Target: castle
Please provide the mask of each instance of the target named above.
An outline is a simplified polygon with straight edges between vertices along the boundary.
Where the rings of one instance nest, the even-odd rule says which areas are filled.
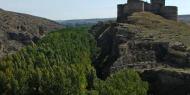
[[[139,0],[128,0],[127,4],[119,4],[118,7],[118,12],[117,21],[119,22],[123,22],[128,19],[126,18],[131,15],[133,14],[131,13],[138,12],[145,12],[143,11],[151,12],[155,14],[157,14],[167,19],[172,20],[177,20],[178,14],[178,8],[175,6],[165,6],[165,0],[151,0],[151,2],[150,3]]]

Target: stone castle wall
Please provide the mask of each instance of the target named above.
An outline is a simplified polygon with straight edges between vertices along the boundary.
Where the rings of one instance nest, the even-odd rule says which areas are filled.
[[[150,8],[152,8],[150,4],[146,2],[144,2],[144,11],[151,11],[152,9]]]
[[[125,4],[121,4],[117,5],[118,10],[117,8],[118,12],[117,10],[117,21],[121,22],[122,21],[126,19],[127,19],[126,16],[123,11],[124,9]]]
[[[151,11],[156,14],[160,14],[160,9],[165,6],[165,0],[151,0]]]
[[[154,5],[161,4],[161,6],[165,6],[165,0],[151,0],[151,4]]]
[[[176,6],[165,6],[167,7],[162,7],[160,11],[160,14],[167,19],[176,20],[177,20],[178,15],[177,14],[178,10]]]
[[[124,10],[122,10],[126,13],[131,14],[135,11],[136,12],[140,12],[144,11],[144,2],[140,1],[142,2],[138,2],[128,3],[125,7],[124,5]]]
[[[130,15],[134,12],[140,12],[144,11],[144,2],[140,1],[139,2],[137,1],[127,1],[131,3],[126,4],[122,4],[118,5],[118,21],[122,22],[122,21],[126,22],[123,20],[125,20],[128,18],[126,17]]]

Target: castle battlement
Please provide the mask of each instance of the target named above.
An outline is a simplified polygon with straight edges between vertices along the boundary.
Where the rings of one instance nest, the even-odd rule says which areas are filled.
[[[151,3],[145,2],[141,0],[127,0],[129,1],[125,4],[119,4],[118,7],[118,12],[117,21],[120,22],[125,22],[127,20],[128,16],[132,15],[135,12],[145,12],[143,11],[151,12],[155,14],[157,14],[167,19],[172,20],[177,20],[178,14],[178,8],[175,6],[165,6],[165,0],[151,0]]]

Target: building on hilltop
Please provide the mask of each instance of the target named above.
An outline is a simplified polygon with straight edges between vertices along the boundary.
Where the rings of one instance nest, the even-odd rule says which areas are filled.
[[[151,2],[150,3],[142,1],[143,0],[127,0],[129,1],[125,4],[119,4],[118,7],[118,12],[117,21],[120,22],[125,22],[126,19],[127,21],[127,17],[131,15],[133,14],[131,13],[138,12],[143,12],[145,11],[154,13],[159,15],[167,19],[172,20],[177,20],[178,14],[178,8],[175,6],[165,6],[165,0],[151,0]]]

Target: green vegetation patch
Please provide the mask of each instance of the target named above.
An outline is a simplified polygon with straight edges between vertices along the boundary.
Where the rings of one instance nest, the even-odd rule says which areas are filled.
[[[52,32],[50,33],[44,38],[36,44],[32,46],[28,46],[19,52],[13,55],[11,55],[3,59],[0,64],[0,94],[13,95],[29,95],[27,94],[34,95],[76,95],[86,93],[88,84],[88,78],[96,74],[91,64],[91,52],[95,46],[95,42],[91,36],[86,32],[88,30],[85,28],[79,28],[75,29],[68,29]]]
[[[69,28],[67,29],[61,30],[49,33],[41,40],[34,45],[28,46],[17,53],[12,55],[10,55],[1,60],[0,65],[0,95],[106,95],[105,93],[112,93],[107,95],[115,95],[121,91],[124,91],[119,95],[125,95],[129,93],[129,95],[143,95],[147,91],[146,86],[148,85],[141,81],[140,78],[136,72],[128,72],[128,71],[111,76],[108,80],[102,81],[104,80],[99,80],[96,76],[96,72],[91,64],[91,60],[96,50],[96,46],[95,41],[91,35],[87,31],[88,28]],[[123,89],[120,88],[118,89],[119,86],[123,87]],[[112,90],[114,92],[109,92]],[[142,90],[139,89],[142,87]],[[125,86],[122,82],[124,82]],[[102,88],[107,87],[104,89]],[[130,93],[135,93],[131,94]]]
[[[135,71],[131,70],[122,70],[120,71],[115,74],[113,74],[104,81],[101,81],[101,80],[96,83],[96,90],[100,92],[98,93],[101,95],[147,95],[148,86],[147,82],[143,82],[139,76]]]

